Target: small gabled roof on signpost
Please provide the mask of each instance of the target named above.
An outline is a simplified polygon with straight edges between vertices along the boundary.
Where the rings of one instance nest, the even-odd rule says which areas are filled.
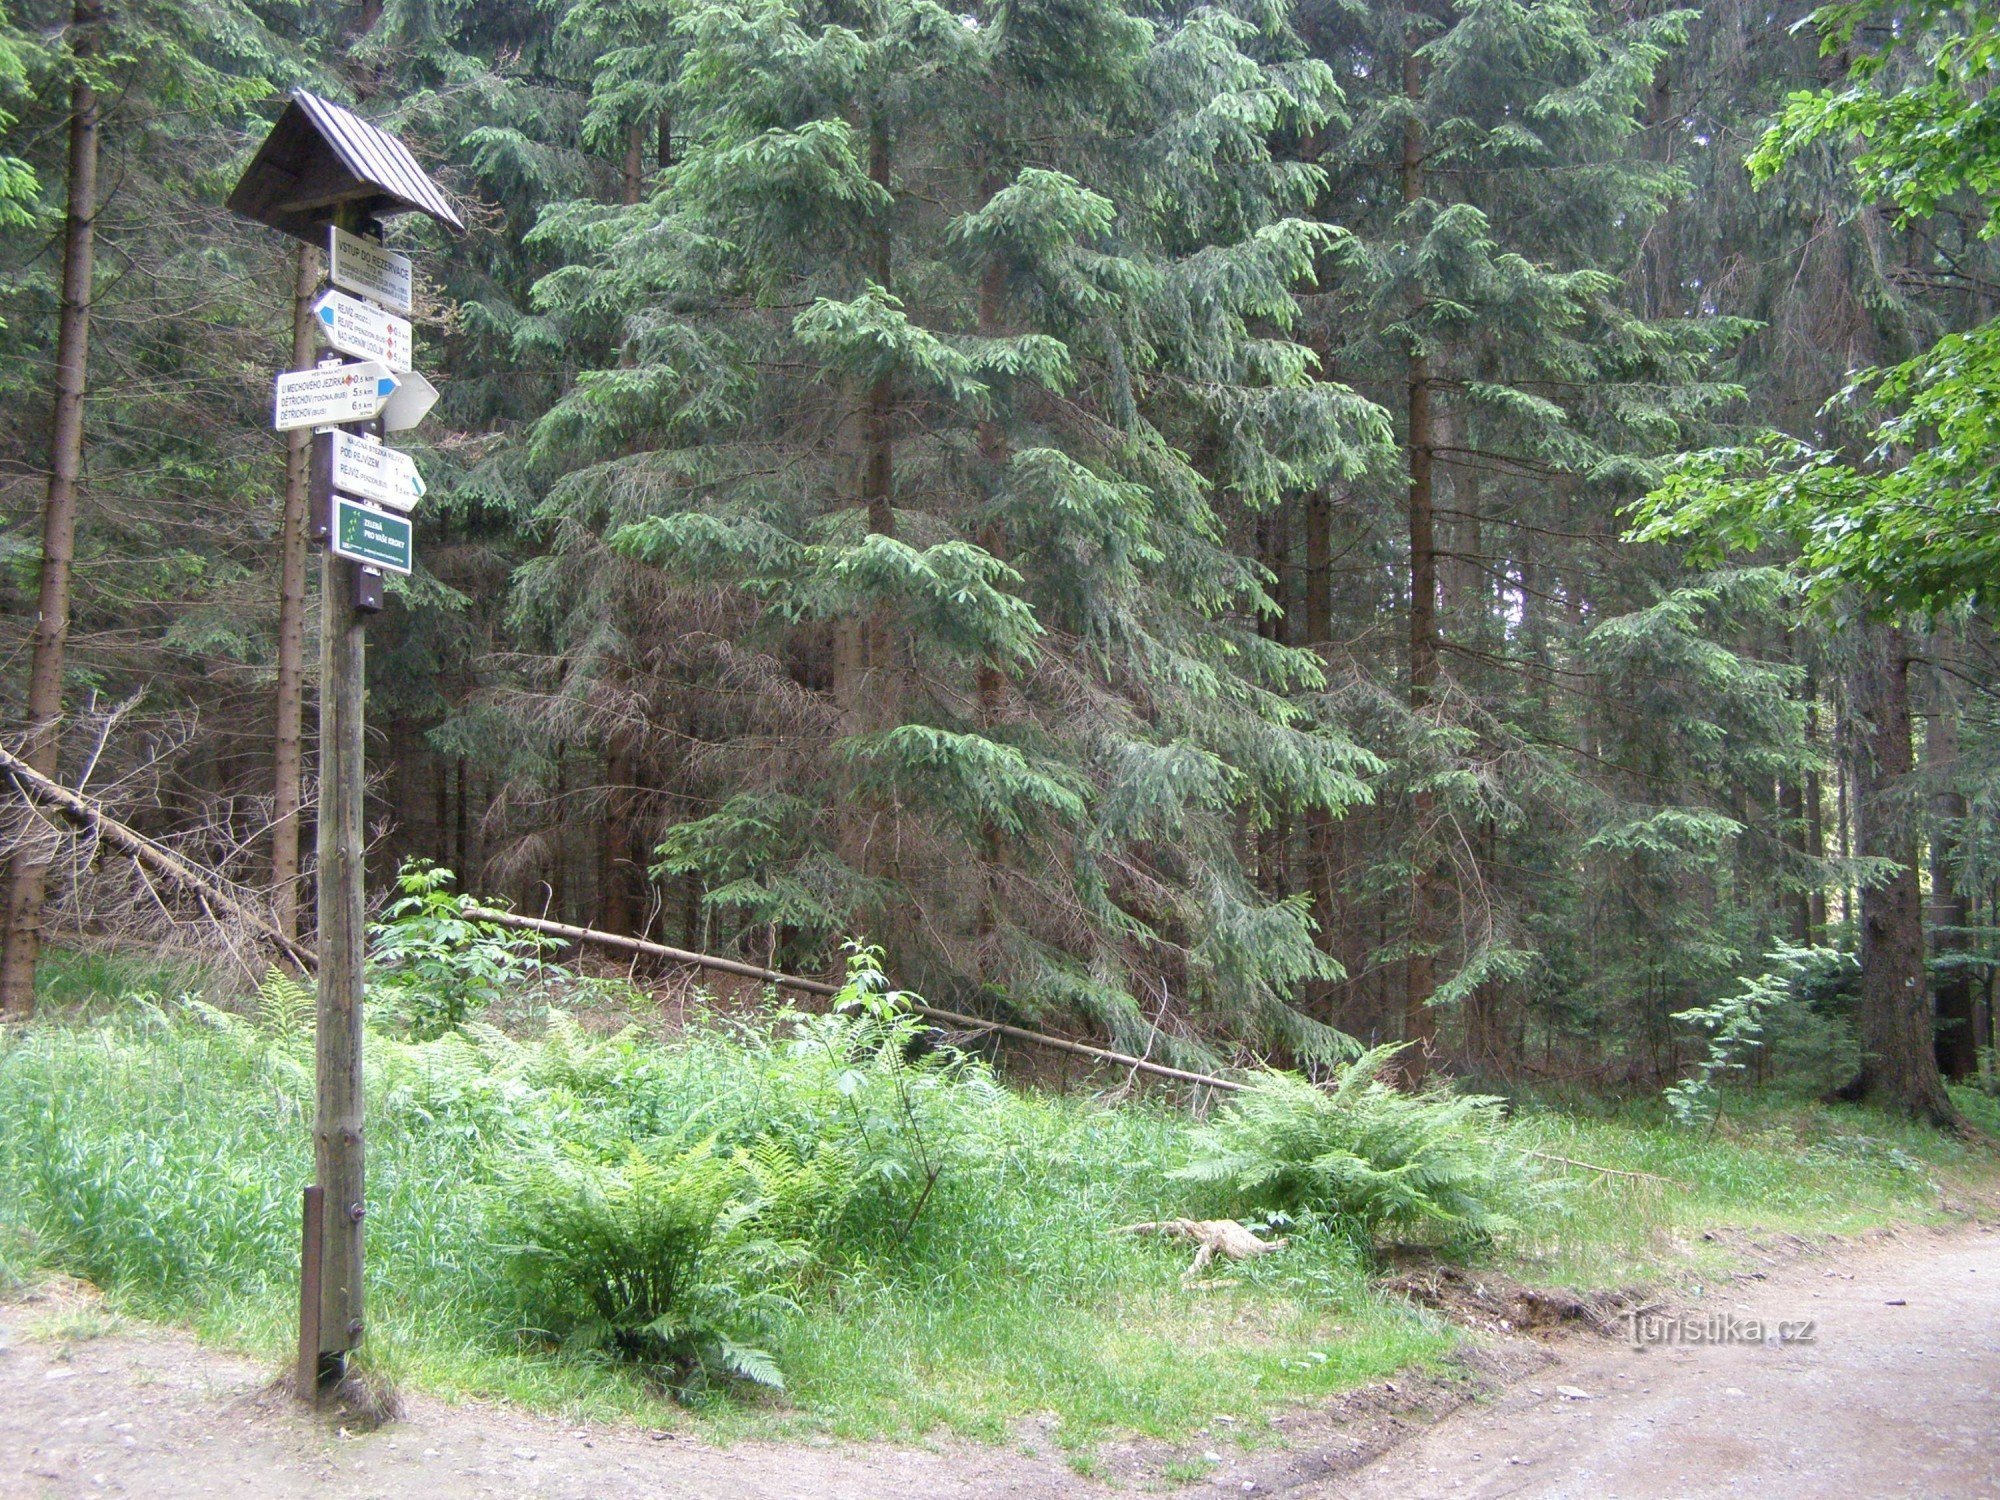
[[[425,213],[456,233],[464,233],[464,223],[451,203],[400,141],[362,119],[351,110],[303,90],[296,91],[227,201],[231,211],[319,246],[338,207],[356,203],[364,213],[380,217],[412,211]]]

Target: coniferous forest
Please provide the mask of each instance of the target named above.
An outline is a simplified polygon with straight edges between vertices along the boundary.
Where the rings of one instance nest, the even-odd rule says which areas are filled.
[[[1794,990],[1748,1067],[1948,1120],[1945,1084],[1989,1076],[2000,877],[1996,475],[2000,425],[1993,16],[1953,4],[1612,4],[1594,0],[1013,0],[952,9],[923,0],[8,1],[0,59],[0,736],[17,756],[310,933],[319,605],[298,528],[303,461],[270,426],[271,377],[298,361],[318,255],[230,215],[222,201],[293,89],[336,98],[404,139],[468,221],[461,240],[414,216],[390,227],[419,268],[418,359],[443,396],[418,438],[417,566],[368,629],[368,885],[386,900],[410,860],[517,911],[825,978],[857,936],[930,1003],[1202,1069],[1255,1058],[1309,1071],[1396,1041],[1405,1077],[1655,1091],[1695,1065],[1761,982]],[[187,893],[10,801],[0,1001],[25,1017],[49,949],[197,932]]]
[[[941,1495],[1111,1499],[1196,1484],[1261,1495],[1984,1494],[1995,1489],[2000,1176],[2000,14],[1940,0],[516,0],[0,0],[0,1482],[162,1495]]]

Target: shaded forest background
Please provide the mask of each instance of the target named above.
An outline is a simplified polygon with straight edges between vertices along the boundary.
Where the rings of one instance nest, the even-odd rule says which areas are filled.
[[[293,909],[311,847],[313,582],[284,579],[285,443],[268,429],[271,375],[293,359],[294,296],[318,271],[220,204],[290,88],[324,91],[399,133],[467,211],[462,242],[407,219],[390,236],[419,263],[418,363],[444,397],[413,445],[430,488],[418,515],[418,570],[369,630],[371,884],[422,857],[528,912],[821,974],[853,933],[884,943],[898,980],[946,1007],[1087,1030],[1180,1065],[1245,1051],[1307,1064],[1388,1039],[1459,1075],[1601,1085],[1656,1083],[1703,1045],[1676,1013],[1717,1002],[1783,946],[1835,948],[1756,1064],[1828,1088],[1861,1072],[1869,989],[1920,984],[1943,1072],[1968,1077],[1993,1039],[1996,755],[1994,632],[1975,605],[1897,613],[1863,591],[1809,594],[1783,546],[1690,563],[1685,546],[1627,540],[1632,511],[1678,456],[1774,428],[1836,453],[1868,453],[1877,413],[1840,395],[1851,377],[1993,318],[2000,267],[1977,195],[1948,195],[1914,219],[1866,196],[1845,138],[1809,142],[1755,189],[1746,162],[1791,91],[1837,85],[1897,34],[1880,19],[1826,48],[1805,7],[1492,0],[1424,4],[1037,0],[951,9],[920,0],[711,0],[124,4],[10,6],[0,201],[0,731],[32,739],[31,676],[54,457],[65,244],[73,244],[78,98],[97,125],[88,357],[57,773],[132,823]],[[11,875],[47,863],[47,939],[132,935],[174,903],[133,869],[7,812]],[[307,733],[297,770],[279,746],[293,664]],[[1889,1092],[1914,1108],[1942,1093],[1905,1068]]]

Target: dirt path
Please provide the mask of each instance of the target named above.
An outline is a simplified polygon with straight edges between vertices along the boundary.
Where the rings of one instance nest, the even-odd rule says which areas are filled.
[[[371,1434],[335,1433],[305,1417],[290,1397],[269,1389],[270,1371],[201,1350],[177,1333],[123,1331],[77,1342],[15,1333],[11,1350],[0,1352],[0,1500],[44,1500],[77,1496],[216,1497],[220,1500],[467,1500],[491,1496],[647,1500],[892,1500],[955,1500],[1077,1494],[1076,1480],[1060,1462],[962,1444],[934,1450],[742,1443],[723,1450],[682,1436],[567,1424],[505,1408],[408,1400],[402,1418]],[[32,1325],[33,1308],[0,1306],[0,1326]]]
[[[1229,1456],[1185,1494],[1289,1494],[1298,1500],[1526,1496],[1625,1500],[1710,1496],[2000,1496],[2000,1234],[1991,1229],[1909,1235],[1834,1258],[1807,1257],[1685,1304],[1697,1316],[1815,1323],[1813,1343],[1648,1348],[1586,1337],[1571,1341],[1553,1363],[1541,1349],[1514,1350],[1511,1368],[1535,1370],[1487,1404],[1467,1408],[1344,1478],[1324,1479],[1457,1397],[1437,1391],[1370,1394],[1284,1422],[1289,1447]],[[621,1428],[580,1427],[507,1409],[412,1400],[402,1420],[366,1436],[328,1433],[267,1387],[268,1371],[199,1349],[182,1334],[143,1329],[67,1339],[49,1304],[0,1304],[0,1500],[109,1495],[468,1500],[481,1496],[632,1497],[636,1500],[968,1500],[1109,1495],[1120,1492],[1078,1478],[1056,1453],[949,1443],[924,1448],[746,1443],[727,1448]],[[1159,1467],[1122,1465],[1114,1452],[1107,1470],[1157,1488]]]
[[[1575,1346],[1565,1359],[1490,1403],[1466,1409],[1356,1475],[1296,1492],[1329,1500],[1421,1500],[1425,1497],[1575,1497],[1579,1500],[1681,1500],[1706,1496],[1817,1497],[2000,1497],[2000,1232],[1991,1226],[1938,1237],[1913,1231],[1863,1251],[1807,1258],[1684,1304],[1705,1332],[1725,1316],[1757,1321],[1766,1334],[1797,1320],[1814,1320],[1813,1342],[1632,1348],[1622,1342]]]

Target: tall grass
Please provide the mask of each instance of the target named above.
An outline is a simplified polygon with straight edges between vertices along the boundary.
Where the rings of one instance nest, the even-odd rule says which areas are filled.
[[[1178,1211],[1182,1192],[1166,1175],[1186,1157],[1185,1119],[1168,1111],[1018,1095],[979,1073],[954,1086],[947,1107],[919,1113],[929,1152],[945,1166],[914,1216],[909,1192],[889,1194],[880,1213],[854,1215],[766,1336],[787,1394],[712,1406],[719,1430],[811,1428],[851,1436],[914,1435],[938,1426],[995,1439],[1026,1413],[1055,1413],[1067,1442],[1112,1429],[1177,1437],[1225,1413],[1251,1428],[1288,1400],[1326,1393],[1444,1354],[1452,1340],[1430,1319],[1376,1298],[1353,1252],[1332,1236],[1304,1242],[1203,1292],[1183,1287],[1184,1249],[1106,1232],[1118,1224]],[[773,1132],[805,1139],[834,1132],[843,1073],[783,1044],[786,1023],[698,1028],[668,1047],[633,1036],[602,1040],[560,1020],[526,1041],[483,1030],[417,1043],[369,1037],[369,1355],[391,1376],[450,1395],[507,1395],[567,1410],[679,1420],[644,1375],[522,1332],[538,1326],[509,1276],[496,1190],[521,1152],[551,1149],[601,1156],[632,1140],[709,1139],[728,1145]],[[189,1323],[208,1337],[280,1359],[295,1307],[298,1189],[309,1177],[310,1056],[305,1041],[206,1011],[143,1006],[81,1027],[42,1026],[0,1043],[0,1219],[28,1231],[38,1260],[90,1277],[133,1313]]]
[[[1612,1111],[1536,1109],[1520,1113],[1510,1131],[1510,1141],[1564,1179],[1565,1187],[1508,1247],[1509,1257],[1527,1277],[1582,1288],[1628,1285],[1657,1278],[1663,1267],[1689,1271],[1718,1268],[1735,1254],[1731,1229],[1762,1237],[1840,1235],[1895,1222],[1941,1220],[1953,1201],[1991,1200],[1996,1184],[1995,1145],[1963,1142],[1923,1125],[1852,1106],[1809,1105],[1740,1093],[1717,1126],[1693,1129],[1673,1124],[1657,1100]],[[1609,1176],[1547,1160],[1562,1157],[1641,1176]]]
[[[369,1035],[369,1357],[392,1378],[448,1396],[505,1396],[572,1413],[688,1421],[644,1372],[551,1339],[510,1266],[520,1229],[502,1210],[519,1164],[531,1157],[612,1164],[632,1148],[733,1150],[779,1140],[800,1160],[830,1141],[881,1179],[838,1198],[832,1226],[782,1231],[813,1249],[758,1337],[785,1377],[785,1393],[707,1402],[709,1430],[913,1436],[937,1428],[1000,1439],[1026,1414],[1052,1413],[1070,1444],[1117,1430],[1179,1439],[1225,1414],[1251,1435],[1284,1407],[1443,1356],[1453,1338],[1428,1316],[1374,1293],[1362,1253],[1340,1233],[1294,1233],[1292,1248],[1185,1286],[1186,1248],[1108,1230],[1188,1211],[1201,1190],[1173,1178],[1201,1149],[1185,1111],[1017,1093],[974,1065],[926,1072],[918,1089],[854,1076],[867,1061],[782,1017],[700,1025],[671,1041],[598,1036],[559,1016],[528,1037],[477,1026],[425,1042]],[[0,1035],[0,1274],[44,1264],[90,1277],[128,1312],[190,1324],[206,1337],[280,1361],[295,1318],[298,1190],[309,1177],[310,1049],[294,1007],[266,1005],[258,1022],[148,1000],[85,1020]],[[1724,1253],[1699,1231],[1733,1223],[1754,1231],[1843,1229],[1937,1211],[1943,1191],[1992,1185],[1992,1154],[1859,1112],[1733,1107],[1712,1133],[1671,1129],[1654,1110],[1604,1118],[1533,1110],[1506,1127],[1499,1142],[1560,1190],[1487,1253],[1530,1279],[1594,1285],[1649,1279]],[[1559,1156],[1654,1176],[1609,1176],[1554,1159]]]

